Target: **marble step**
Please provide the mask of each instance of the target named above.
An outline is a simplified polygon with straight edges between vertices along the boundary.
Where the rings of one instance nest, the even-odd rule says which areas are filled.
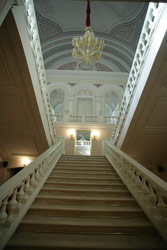
[[[49,188],[43,187],[40,192],[41,195],[60,195],[65,196],[63,195],[68,195],[69,197],[75,195],[84,196],[82,195],[91,196],[98,197],[96,196],[111,197],[131,197],[131,194],[126,190],[100,190],[94,189],[96,190],[91,190],[87,188],[83,189],[69,188]]]
[[[54,175],[56,176],[49,176],[47,180],[47,181],[52,182],[66,182],[79,183],[77,182],[83,183],[81,182],[86,183],[94,183],[94,184],[96,183],[101,184],[105,183],[106,184],[123,184],[123,182],[118,178],[112,178],[106,177],[100,178],[100,176],[97,177],[99,178],[92,176],[94,177],[90,176],[92,177],[85,176],[87,177],[80,176],[82,177],[78,176],[72,176],[60,175],[62,176],[58,175]]]
[[[111,170],[89,170],[85,169],[87,170],[82,169],[84,170],[78,169],[66,169],[60,168],[62,169],[54,169],[51,174],[51,175],[56,174],[62,173],[65,174],[63,173],[68,174],[79,174],[84,175],[82,174],[86,175],[84,174],[89,175],[104,175],[102,174],[106,175],[106,174],[110,176],[115,176],[119,177],[118,176],[116,173],[112,173]]]
[[[62,188],[75,188],[79,189],[86,188],[93,189],[97,189],[118,190],[127,190],[124,184],[122,183],[116,184],[118,183],[113,183],[109,180],[110,181],[106,180],[94,179],[92,182],[92,179],[76,178],[62,178],[58,177],[60,178],[48,178],[48,179],[44,185],[44,187],[48,188],[55,188],[57,187]]]
[[[77,166],[84,167],[88,166],[92,167],[90,166],[103,167],[112,167],[110,163],[108,162],[102,162],[98,161],[90,162],[86,161],[88,162],[82,161],[65,161],[59,160],[57,164],[57,166],[63,166],[61,165],[68,166]]]
[[[145,217],[144,213],[141,208],[128,206],[127,207],[123,206],[114,206],[116,207],[108,206],[89,206],[83,205],[85,206],[67,205],[46,205],[38,203],[35,202],[28,211],[28,214],[38,215],[51,216],[76,217],[74,216],[81,217],[101,217],[122,218],[141,217]]]
[[[69,205],[84,205],[89,206],[87,205],[92,205],[97,206],[95,205],[108,206],[106,205],[111,206],[136,206],[137,204],[135,200],[133,198],[129,197],[103,197],[85,196],[87,195],[80,197],[82,196],[77,195],[73,196],[65,195],[64,196],[60,195],[49,195],[39,194],[36,199],[35,201],[36,203],[52,205]]]
[[[70,250],[165,250],[166,248],[164,244],[157,234],[153,232],[151,233],[129,234],[111,234],[107,235],[101,234],[72,234],[54,233],[26,232],[18,230],[17,234],[11,240],[5,250],[45,250],[43,249]]]
[[[116,173],[116,171],[110,166],[101,167],[97,166],[98,167],[94,166],[76,166],[78,167],[71,165],[72,166],[66,165],[60,165],[62,166],[57,165],[56,166],[53,170],[53,171],[58,170],[62,170],[60,169],[67,170],[73,170],[78,171],[76,170],[86,171],[84,170],[89,171],[111,171],[113,174],[113,172]]]
[[[75,160],[73,161],[78,160],[90,161],[94,160],[107,161],[108,161],[106,157],[104,156],[88,156],[74,155],[63,155],[65,156],[61,156],[60,160],[62,159]]]
[[[64,173],[60,172],[62,173],[58,172],[60,173],[54,174],[54,173],[49,176],[49,179],[53,178],[57,177],[55,178],[62,177],[77,177],[97,179],[97,178],[101,179],[106,178],[110,179],[112,182],[117,182],[121,183],[122,182],[120,178],[118,177],[116,178],[115,176],[114,178],[112,174],[97,174],[93,173],[93,174],[88,173],[90,174],[86,174],[74,173],[76,172],[72,173],[67,173],[69,172]]]
[[[35,215],[27,214],[23,219],[19,227],[20,230],[31,231],[43,232],[47,232],[79,233],[83,233],[90,234],[88,233],[96,234],[100,233],[104,234],[121,233],[128,233],[149,232],[153,232],[154,228],[147,218],[123,218],[125,219],[120,218],[100,217],[96,218],[78,217],[67,217],[49,216]]]

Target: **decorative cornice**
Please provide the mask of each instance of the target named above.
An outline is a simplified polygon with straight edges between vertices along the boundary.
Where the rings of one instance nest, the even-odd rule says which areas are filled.
[[[125,85],[127,81],[129,73],[107,72],[88,71],[72,70],[74,71],[68,70],[48,70],[46,71],[47,81],[50,82],[64,82],[68,83],[71,82],[84,83],[103,84],[107,83],[120,85],[121,84]]]

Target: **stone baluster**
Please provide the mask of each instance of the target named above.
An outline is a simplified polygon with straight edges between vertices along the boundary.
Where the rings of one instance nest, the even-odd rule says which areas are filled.
[[[40,180],[42,178],[43,174],[42,168],[42,164],[40,164],[38,168],[39,173],[40,177]]]
[[[46,170],[50,167],[49,163],[49,159],[47,157],[45,160],[45,171],[48,171]],[[50,155],[49,156],[50,158]]]
[[[145,178],[144,175],[141,175],[142,179],[142,185],[141,189],[146,196],[148,193],[148,188],[147,184],[148,186],[148,182]]]
[[[42,176],[45,174],[45,168],[46,170],[45,161],[43,161],[42,164],[41,168]]]
[[[18,202],[16,198],[17,196],[17,192],[18,188],[17,186],[14,190],[10,200],[8,203],[7,208],[9,215],[8,219],[9,225],[10,225],[13,220],[13,215],[16,211],[18,204]],[[18,213],[18,210],[17,211]]]
[[[2,227],[5,223],[8,217],[7,210],[8,200],[9,196],[8,196],[2,200],[0,210],[0,224]]]
[[[156,203],[157,198],[154,191],[153,190],[153,186],[151,182],[149,180],[148,185],[148,191],[149,189],[148,197],[151,202],[155,205]]]
[[[159,190],[157,190],[157,202],[156,206],[160,208],[167,208],[167,204],[164,202],[162,192]]]
[[[124,160],[125,172],[126,176],[131,179],[132,175],[132,168],[133,168],[129,163],[128,161]]]
[[[138,171],[134,168],[132,166],[132,175],[131,173],[132,182],[135,187],[139,185],[138,182],[139,184],[139,179],[138,181],[139,176]]]
[[[38,183],[40,182],[41,177],[39,173],[39,169],[37,168],[35,171],[35,178]]]
[[[37,183],[35,179],[35,172],[33,172],[30,177],[30,184],[32,188],[35,188],[37,185]]]
[[[165,220],[167,221],[167,198],[165,202],[165,198],[163,196],[161,191],[159,190],[157,190],[157,203],[156,205],[158,209],[162,215]]]
[[[138,172],[137,185],[140,189],[141,190],[143,186],[143,179],[142,174]]]
[[[24,193],[24,188],[25,182],[24,180],[19,188],[19,191],[17,193],[17,199],[20,205],[19,208],[21,207],[21,204],[26,203],[27,197],[25,191]]]
[[[26,180],[24,188],[25,193],[28,195],[32,194],[32,189],[30,183],[30,175]]]

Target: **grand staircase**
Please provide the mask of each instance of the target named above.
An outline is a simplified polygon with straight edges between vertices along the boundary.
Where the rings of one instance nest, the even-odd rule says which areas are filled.
[[[67,156],[62,156],[57,164],[31,207],[19,226],[16,232],[5,249],[61,249],[71,250],[98,249],[102,250],[109,249],[131,249],[136,250],[147,249],[154,250],[166,249],[162,240],[158,235],[154,228],[123,183],[118,176],[115,171],[105,157]]]

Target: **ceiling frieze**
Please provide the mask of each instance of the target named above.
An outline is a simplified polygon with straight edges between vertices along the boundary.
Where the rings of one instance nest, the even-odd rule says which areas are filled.
[[[105,72],[91,71],[69,70],[47,70],[46,73],[47,81],[50,82],[54,82],[73,83],[83,83],[102,84],[106,84],[121,85],[125,86],[128,78],[129,73],[115,72]]]
[[[104,16],[103,14],[102,24],[103,28],[98,24],[98,19],[95,12],[94,13],[92,19],[95,20],[92,27],[96,36],[105,40],[105,46],[103,52],[103,56],[96,66],[96,70],[103,71],[130,72],[130,69],[137,44],[147,7],[147,3],[114,3],[114,5],[110,3],[106,4],[101,2],[96,3],[92,3],[96,9],[102,3]],[[81,20],[74,22],[74,18],[67,20],[68,15],[72,15],[73,18],[75,14],[71,14],[71,6],[68,2],[62,3],[55,1],[48,0],[44,2],[40,0],[36,0],[34,1],[36,12],[37,22],[39,31],[42,49],[45,67],[47,69],[75,70],[74,61],[72,57],[72,46],[71,41],[73,36],[82,35],[84,34],[84,28]],[[69,5],[69,11],[63,8],[64,5]],[[85,16],[84,11],[81,16],[81,19]],[[79,15],[81,9],[78,9],[77,15]],[[77,3],[78,6],[84,3]],[[109,13],[108,6],[110,9],[111,13]],[[114,10],[115,11],[110,7],[114,6]],[[77,6],[73,3],[75,8]]]

